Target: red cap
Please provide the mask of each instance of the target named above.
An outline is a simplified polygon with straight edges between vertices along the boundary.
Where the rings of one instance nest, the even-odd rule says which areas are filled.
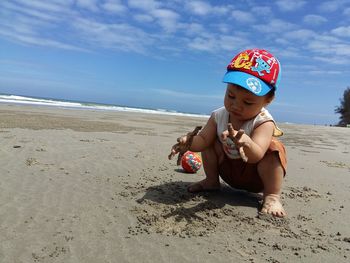
[[[272,88],[276,89],[278,85],[280,77],[280,64],[278,60],[272,54],[265,50],[259,49],[250,49],[239,53],[232,59],[230,63],[227,67],[227,72],[224,77],[223,81],[227,83],[231,83],[239,85],[247,89],[257,95],[262,96],[269,92]]]

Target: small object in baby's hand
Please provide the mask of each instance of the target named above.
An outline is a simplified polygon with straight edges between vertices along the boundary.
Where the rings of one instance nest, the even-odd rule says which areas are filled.
[[[194,130],[191,132],[187,133],[187,140],[185,144],[183,145],[181,145],[180,141],[181,137],[180,136],[177,140],[177,143],[172,147],[171,152],[168,156],[168,159],[171,160],[174,155],[178,154],[177,165],[180,165],[183,154],[187,151],[188,151],[192,144],[193,139],[198,133],[201,130],[202,126],[196,126]]]
[[[190,151],[188,151],[182,156],[181,161],[181,165],[185,172],[190,173],[195,173],[201,168],[202,162],[201,157],[197,153]]]

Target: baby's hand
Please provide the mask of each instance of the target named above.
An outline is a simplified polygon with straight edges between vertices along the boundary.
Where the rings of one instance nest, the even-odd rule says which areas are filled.
[[[201,126],[197,126],[192,132],[187,133],[187,135],[182,136],[178,138],[177,139],[177,143],[172,146],[170,154],[169,153],[168,158],[169,160],[178,153],[179,153],[177,163],[177,165],[180,165],[181,159],[184,153],[189,150],[191,145],[192,145],[193,137],[198,134],[202,127]]]
[[[247,156],[245,155],[244,148],[242,147],[247,147],[250,145],[244,139],[244,130],[240,130],[238,131],[234,130],[231,123],[228,123],[228,130],[223,132],[222,135],[222,139],[225,141],[227,138],[228,137],[234,142],[236,147],[238,150],[241,157],[244,162],[247,162],[248,160]]]
[[[177,138],[177,143],[172,146],[171,151],[171,152],[168,157],[169,159],[169,160],[178,153],[181,152],[185,152],[187,151],[186,147],[188,139],[186,135]]]

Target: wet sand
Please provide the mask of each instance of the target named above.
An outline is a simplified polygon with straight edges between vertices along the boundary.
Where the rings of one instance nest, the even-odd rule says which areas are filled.
[[[348,223],[350,215],[350,129],[344,128],[303,125],[280,124],[285,134],[282,138],[288,153],[288,169],[281,197],[289,217],[281,219],[258,215],[260,195],[235,190],[222,183],[222,191],[197,195],[186,193],[186,185],[204,178],[202,167],[197,174],[186,174],[177,166],[175,160],[169,161],[167,156],[177,137],[206,122],[206,118],[195,118],[133,113],[64,109],[0,104],[0,262],[190,262],[350,262],[350,228]]]

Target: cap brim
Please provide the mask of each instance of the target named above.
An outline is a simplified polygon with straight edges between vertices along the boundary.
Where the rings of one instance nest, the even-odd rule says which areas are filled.
[[[237,71],[228,71],[225,75],[223,81],[225,83],[230,83],[238,85],[246,89],[254,94],[258,96],[263,96],[267,94],[271,89],[265,82],[254,76],[243,72]]]

